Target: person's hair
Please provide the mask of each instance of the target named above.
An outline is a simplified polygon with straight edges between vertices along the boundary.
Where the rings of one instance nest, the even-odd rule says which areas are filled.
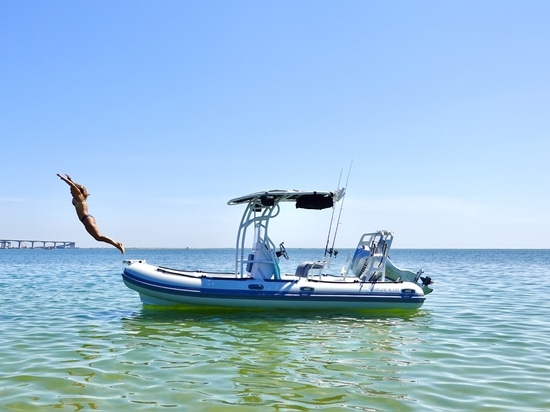
[[[79,189],[82,194],[86,197],[90,196],[89,195],[88,191],[87,191],[86,187],[80,184],[76,184],[76,185]]]

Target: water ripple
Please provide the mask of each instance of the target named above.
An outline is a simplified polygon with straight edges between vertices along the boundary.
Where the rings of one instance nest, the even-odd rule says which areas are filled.
[[[109,263],[110,252],[93,250],[26,254],[22,250],[10,261],[0,260],[1,321],[0,348],[0,394],[4,411],[69,410],[109,411],[118,410],[147,411],[161,408],[200,411],[261,410],[292,411],[324,410],[391,411],[542,411],[550,409],[550,402],[546,394],[550,381],[550,336],[548,325],[550,310],[539,284],[520,280],[546,278],[550,261],[550,251],[526,251],[518,257],[507,251],[396,251],[393,259],[406,261],[404,266],[418,267],[420,261],[429,264],[423,268],[436,279],[436,289],[422,310],[413,313],[359,314],[311,314],[267,311],[171,310],[142,307],[136,295],[122,286],[118,265]],[[169,252],[158,252],[161,259]]]

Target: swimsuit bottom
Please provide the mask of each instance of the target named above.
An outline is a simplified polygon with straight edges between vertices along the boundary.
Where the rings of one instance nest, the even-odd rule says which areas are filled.
[[[86,214],[81,218],[80,219],[83,224],[85,220],[89,217],[93,218],[94,217],[90,214]]]

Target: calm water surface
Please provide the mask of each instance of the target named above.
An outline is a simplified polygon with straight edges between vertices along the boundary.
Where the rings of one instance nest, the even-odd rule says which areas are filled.
[[[435,280],[435,290],[420,310],[410,313],[323,313],[217,310],[172,310],[143,307],[136,293],[126,288],[121,279],[122,257],[115,249],[69,250],[0,250],[0,411],[116,411],[187,410],[192,412],[245,410],[280,411],[543,411],[550,410],[550,310],[545,285],[550,274],[550,250],[394,250],[391,257],[398,266],[423,270]],[[233,269],[231,250],[129,250],[125,258],[144,258],[153,263],[180,268]],[[289,249],[291,260],[283,263],[292,269],[302,260],[320,257],[318,251]],[[336,264],[343,264],[346,258],[340,254]]]

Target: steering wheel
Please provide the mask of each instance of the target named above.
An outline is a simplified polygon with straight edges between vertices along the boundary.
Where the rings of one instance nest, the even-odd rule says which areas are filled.
[[[281,242],[279,246],[280,248],[279,252],[277,253],[280,257],[282,255],[284,258],[288,260],[289,258],[288,254],[285,247],[284,246],[284,242]]]

